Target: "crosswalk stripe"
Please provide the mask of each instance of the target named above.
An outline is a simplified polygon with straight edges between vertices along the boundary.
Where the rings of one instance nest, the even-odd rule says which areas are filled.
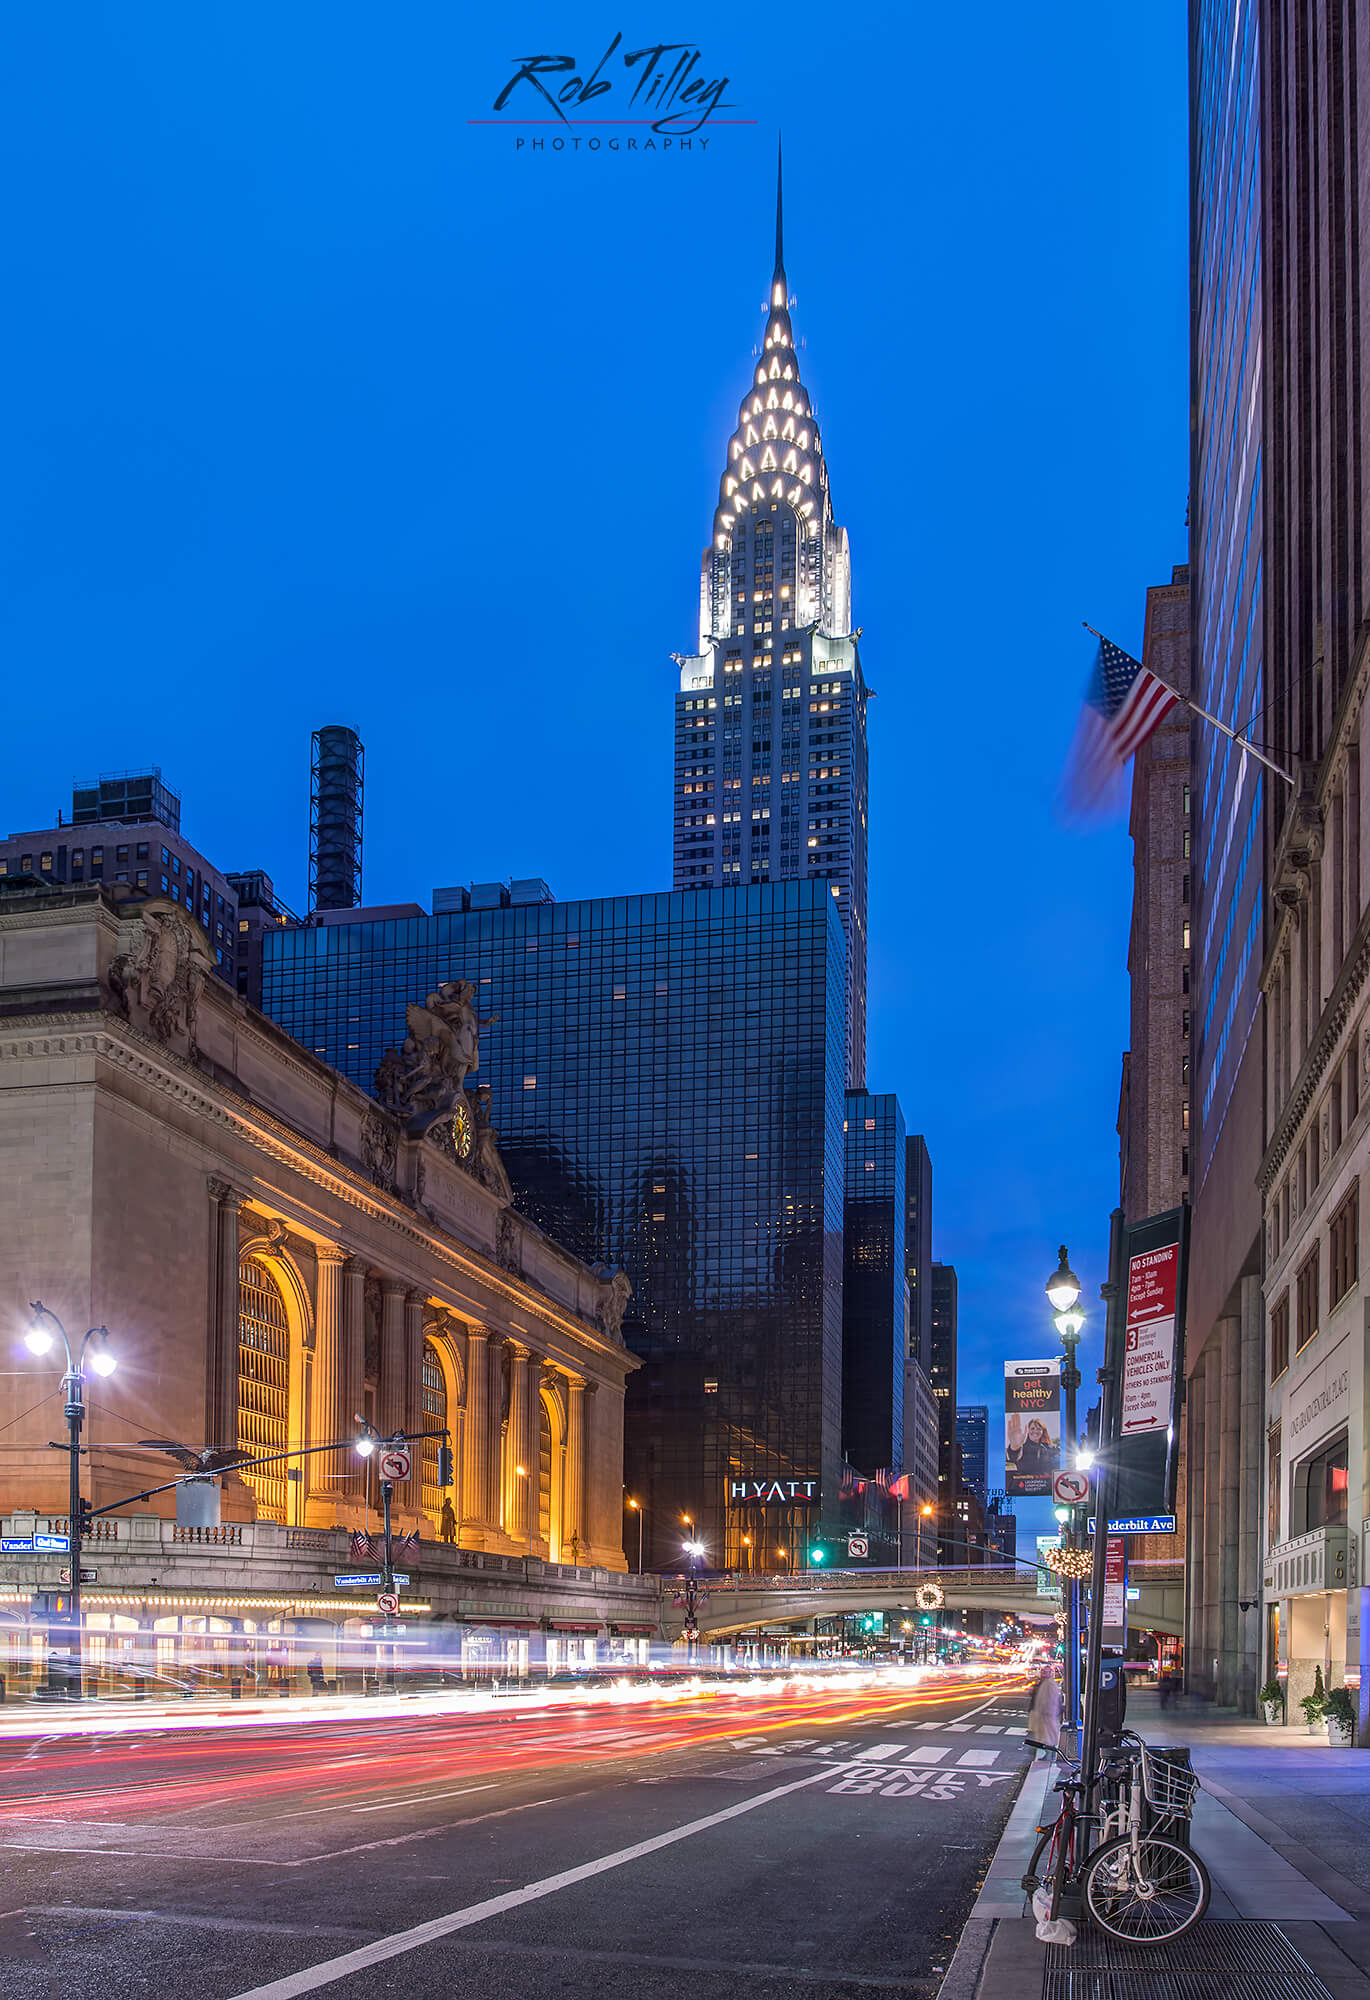
[[[948,1733],[972,1733],[974,1725],[967,1723],[957,1723],[953,1722],[945,1725]]]
[[[932,1731],[942,1726],[936,1722],[930,1721],[925,1721],[916,1725],[917,1729],[921,1731]]]
[[[898,1742],[883,1742],[868,1747],[859,1753],[862,1761],[876,1762],[886,1760],[908,1749],[907,1744]]]
[[[987,1725],[979,1725],[975,1733],[984,1734],[995,1734],[1004,1733],[1002,1725],[991,1724]]]
[[[987,1768],[995,1764],[999,1753],[995,1750],[980,1750],[972,1749],[964,1752],[957,1759],[957,1766],[964,1768]]]
[[[950,1746],[917,1746],[901,1761],[911,1764],[936,1764],[950,1755]]]

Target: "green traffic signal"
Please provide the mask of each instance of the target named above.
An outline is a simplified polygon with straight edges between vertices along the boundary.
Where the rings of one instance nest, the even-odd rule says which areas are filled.
[[[825,1550],[820,1547],[816,1547],[810,1550],[810,1562],[816,1565],[821,1565],[825,1559]]]

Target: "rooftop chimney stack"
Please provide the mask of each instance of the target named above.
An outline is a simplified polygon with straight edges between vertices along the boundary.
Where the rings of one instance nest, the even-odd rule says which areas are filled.
[[[345,725],[328,725],[312,733],[309,911],[355,908],[361,904],[363,785],[364,750],[358,733]]]

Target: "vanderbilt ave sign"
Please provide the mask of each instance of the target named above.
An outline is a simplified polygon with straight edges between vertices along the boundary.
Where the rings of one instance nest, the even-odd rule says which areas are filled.
[[[752,1505],[817,1503],[819,1491],[818,1478],[796,1479],[762,1478],[731,1478],[728,1482],[728,1500],[731,1505]]]

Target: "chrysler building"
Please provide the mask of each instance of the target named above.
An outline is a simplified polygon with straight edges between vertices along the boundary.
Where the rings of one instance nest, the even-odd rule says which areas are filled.
[[[865,1061],[868,790],[865,687],[851,614],[848,536],[834,519],[822,440],[800,371],[791,324],[783,251],[783,210],[778,181],[775,262],[765,334],[727,451],[710,544],[702,559],[698,655],[682,658],[676,699],[674,887],[757,885],[814,876],[829,881],[847,935],[847,1086],[863,1086]]]

